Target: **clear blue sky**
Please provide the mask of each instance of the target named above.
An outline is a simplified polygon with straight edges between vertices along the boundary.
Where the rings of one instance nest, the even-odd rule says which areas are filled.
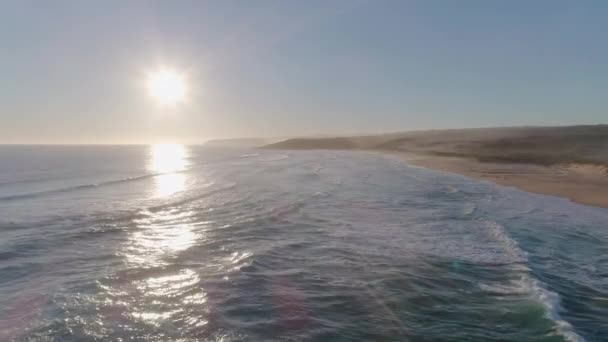
[[[509,1],[468,0],[454,1],[446,0],[248,1],[2,1],[0,5],[0,143],[123,143],[168,141],[197,142],[219,137],[368,133],[414,129],[516,125],[557,125],[581,123],[608,123],[608,1],[513,0]],[[173,108],[160,108],[141,87],[146,71],[163,64],[185,71],[190,91],[187,101]]]

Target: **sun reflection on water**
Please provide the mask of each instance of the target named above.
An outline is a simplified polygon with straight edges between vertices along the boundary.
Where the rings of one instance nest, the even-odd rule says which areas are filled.
[[[200,209],[190,203],[184,203],[171,198],[177,193],[186,190],[188,177],[195,177],[182,171],[188,170],[190,156],[187,147],[182,145],[165,144],[150,146],[147,170],[154,174],[153,196],[164,199],[155,201],[153,206],[142,210],[130,220],[131,231],[120,252],[129,270],[123,275],[124,279],[107,287],[103,290],[113,297],[126,302],[119,308],[125,312],[120,317],[128,317],[137,323],[160,329],[173,326],[177,323],[182,324],[189,331],[197,332],[207,328],[209,311],[208,294],[201,284],[200,270],[183,262],[188,250],[205,239],[205,233],[208,223],[202,220]],[[232,259],[239,259],[238,254]]]
[[[169,209],[158,212],[146,212],[146,217],[134,220],[139,229],[133,232],[125,253],[130,263],[142,266],[157,266],[162,263],[163,258],[175,256],[176,254],[189,248],[195,243],[198,237],[194,230],[194,225],[190,221],[191,217],[195,214],[191,211],[181,211],[174,209]]]
[[[129,267],[135,274],[151,272],[145,277],[134,277],[128,286],[119,286],[128,292],[124,294],[134,300],[129,306],[128,314],[131,318],[143,324],[159,327],[179,321],[185,322],[190,329],[203,329],[207,324],[208,305],[206,292],[201,286],[199,273],[190,267],[178,266],[180,254],[190,248],[200,239],[201,224],[196,219],[196,212],[182,208],[170,208],[162,210],[144,210],[142,216],[133,220],[137,228],[131,234],[123,253]]]
[[[150,161],[148,167],[149,171],[160,174],[154,178],[155,184],[155,194],[159,197],[167,197],[181,191],[185,190],[186,176],[181,172],[187,168],[189,155],[187,149],[184,145],[176,144],[157,144],[150,147]]]

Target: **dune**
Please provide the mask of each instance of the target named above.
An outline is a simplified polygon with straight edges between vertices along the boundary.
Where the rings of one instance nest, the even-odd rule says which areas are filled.
[[[416,131],[378,135],[328,138],[305,138],[289,139],[265,146],[263,148],[299,150],[303,149],[335,149],[375,151],[400,155],[412,164],[492,181],[501,185],[512,186],[531,192],[564,197],[578,203],[608,208],[608,125],[587,125],[583,126],[543,127],[509,127]]]
[[[214,147],[236,147],[240,148],[257,147],[262,146],[268,144],[273,141],[269,139],[259,138],[235,138],[233,139],[213,139],[205,142],[205,146]]]

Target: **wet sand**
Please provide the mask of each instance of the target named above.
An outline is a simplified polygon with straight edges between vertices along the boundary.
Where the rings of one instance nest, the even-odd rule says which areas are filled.
[[[573,202],[600,207],[608,208],[608,125],[582,125],[578,126],[539,127],[505,127],[417,131],[364,136],[312,138],[293,138],[263,147],[266,148],[301,150],[306,149],[333,149],[374,151],[383,153],[398,154],[413,164],[487,180],[503,185],[516,187],[531,192],[568,198]]]
[[[608,171],[605,166],[601,166],[582,164],[575,164],[555,166],[545,166],[529,164],[495,163],[480,162],[473,159],[452,157],[442,157],[430,156],[399,152],[391,152],[402,157],[409,163],[427,168],[440,170],[491,181],[501,185],[512,186],[527,191],[535,193],[563,197],[577,203],[599,207],[608,208]]]

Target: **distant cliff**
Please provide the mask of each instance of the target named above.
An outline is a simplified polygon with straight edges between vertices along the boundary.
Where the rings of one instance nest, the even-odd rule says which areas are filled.
[[[586,125],[584,126],[538,127],[509,127],[416,131],[370,136],[323,138],[304,138],[290,139],[264,146],[264,148],[283,149],[356,149],[397,151],[439,156],[469,158],[489,162],[524,163],[545,165],[577,163],[608,165],[608,125]]]
[[[292,138],[294,139],[289,139],[272,144],[264,146],[264,148],[277,149],[352,149],[357,147],[352,138]]]
[[[259,147],[268,144],[273,141],[271,139],[259,138],[237,138],[235,139],[216,139],[210,140],[205,143],[205,146],[218,147]]]

